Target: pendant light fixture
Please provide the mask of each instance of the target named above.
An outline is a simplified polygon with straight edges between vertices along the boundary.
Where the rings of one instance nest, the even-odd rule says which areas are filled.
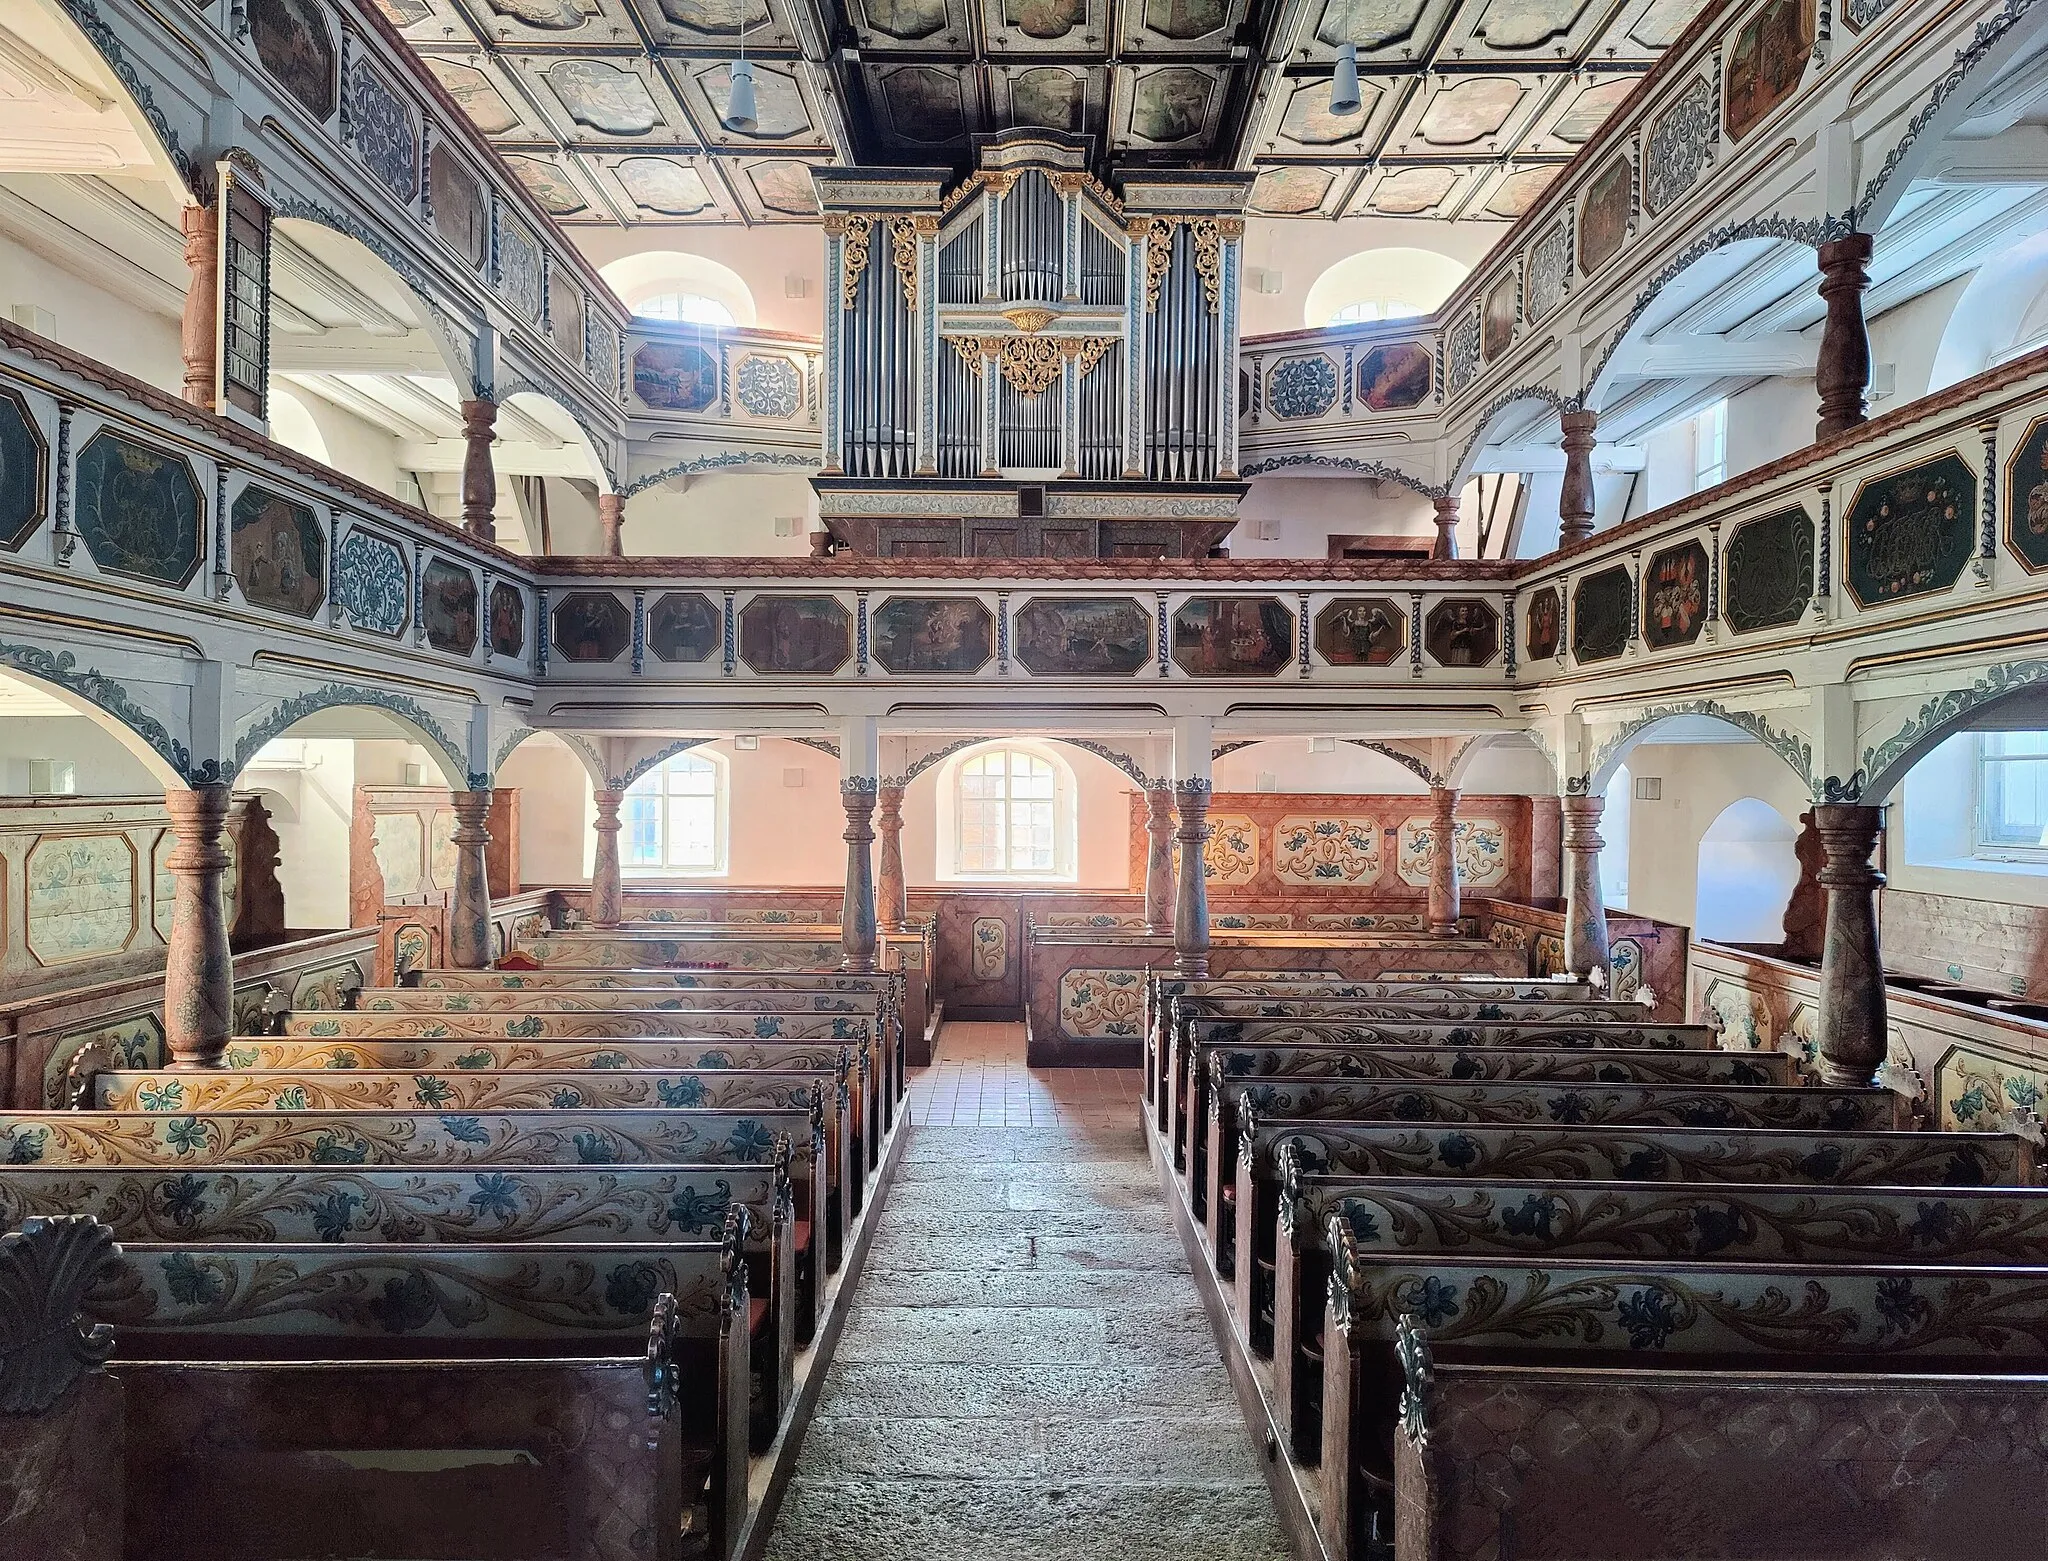
[[[1347,116],[1359,112],[1361,105],[1360,86],[1357,68],[1355,43],[1347,42],[1340,46],[1333,75],[1329,111],[1334,116]]]
[[[729,67],[730,88],[727,107],[722,122],[725,128],[736,133],[753,134],[758,128],[754,67],[744,54],[745,9],[743,5],[741,12],[738,59]]]

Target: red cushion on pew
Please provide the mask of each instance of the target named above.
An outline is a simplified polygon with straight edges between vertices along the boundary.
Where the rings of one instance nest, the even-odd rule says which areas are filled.
[[[765,1298],[749,1298],[749,1337],[759,1337],[765,1330],[765,1326],[769,1313],[769,1304]]]
[[[812,1222],[807,1219],[797,1219],[793,1225],[793,1240],[794,1250],[799,1253],[810,1250],[812,1235]]]
[[[540,968],[538,961],[531,956],[521,951],[514,951],[501,956],[495,963],[495,968],[502,970],[525,971],[536,970]]]

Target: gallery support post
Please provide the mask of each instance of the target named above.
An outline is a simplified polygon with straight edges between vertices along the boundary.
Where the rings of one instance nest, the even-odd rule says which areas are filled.
[[[878,970],[875,895],[870,849],[874,839],[873,816],[877,803],[879,783],[873,776],[848,776],[841,781],[841,794],[847,822],[843,837],[847,846],[846,878],[842,908],[842,970],[851,973],[873,973]]]
[[[1458,936],[1461,913],[1461,884],[1456,849],[1456,809],[1461,797],[1460,790],[1443,786],[1431,786],[1433,848],[1428,885],[1427,920],[1429,933],[1439,937]]]
[[[597,496],[597,511],[602,533],[602,551],[605,556],[616,557],[624,556],[622,535],[625,506],[625,495],[609,492]]]
[[[492,964],[490,901],[486,849],[490,841],[488,818],[493,800],[492,788],[453,792],[451,800],[456,819],[452,840],[456,853],[454,890],[448,912],[448,955],[450,966],[459,969],[484,969]]]
[[[164,861],[176,888],[166,961],[164,995],[165,1043],[173,1068],[220,1067],[233,1029],[233,962],[222,888],[229,860],[221,839],[233,794],[228,784],[212,784],[167,790],[166,808],[176,841]]]
[[[1575,791],[1563,797],[1563,844],[1566,860],[1566,905],[1562,954],[1568,974],[1584,977],[1597,970],[1604,973],[1609,967],[1609,942],[1600,872],[1600,853],[1604,842],[1597,829],[1604,810],[1604,796]]]
[[[1592,536],[1596,506],[1591,457],[1596,441],[1597,415],[1593,410],[1564,410],[1560,415],[1565,463],[1559,498],[1559,546],[1571,546]]]
[[[616,928],[621,921],[623,905],[622,878],[619,838],[622,826],[620,816],[624,793],[620,790],[599,787],[593,792],[596,814],[594,827],[596,835],[590,905],[591,922],[598,928]]]
[[[461,506],[463,529],[470,535],[495,543],[495,513],[497,502],[497,485],[491,454],[498,408],[495,401],[482,397],[463,401],[460,407],[464,431],[465,453],[461,476]]]
[[[1460,517],[1460,496],[1454,492],[1435,495],[1433,499],[1435,515],[1436,535],[1430,556],[1433,561],[1454,560],[1458,557],[1456,530]]]
[[[182,208],[180,216],[188,278],[181,325],[182,397],[187,403],[208,411],[216,410],[217,383],[219,256],[218,207],[193,203]]]
[[[908,920],[906,887],[901,846],[903,786],[883,782],[876,793],[877,876],[877,924],[879,932],[898,933],[904,931]]]
[[[1826,892],[1825,926],[1815,1028],[1816,1053],[1822,1081],[1831,1086],[1869,1086],[1888,1053],[1887,1005],[1878,931],[1877,892],[1887,879],[1872,863],[1885,827],[1886,809],[1858,804],[1816,804],[1811,811],[1825,857],[1817,879]]]
[[[1208,977],[1211,942],[1206,886],[1205,847],[1212,831],[1207,819],[1213,785],[1208,779],[1186,779],[1176,782],[1175,793],[1179,816],[1178,891],[1174,930],[1175,972],[1183,977],[1204,978]]]
[[[1866,395],[1871,373],[1871,353],[1864,313],[1864,295],[1869,283],[1867,268],[1874,248],[1870,234],[1852,233],[1819,245],[1820,295],[1827,309],[1816,361],[1815,382],[1820,401],[1815,439],[1823,440],[1860,425],[1868,419]]]
[[[1147,789],[1147,847],[1145,885],[1146,932],[1153,936],[1170,935],[1174,926],[1174,879],[1173,852],[1175,795],[1170,786],[1162,783]]]

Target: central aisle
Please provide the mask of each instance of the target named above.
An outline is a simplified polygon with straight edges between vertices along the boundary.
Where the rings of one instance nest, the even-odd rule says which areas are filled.
[[[1286,1545],[1141,1138],[1135,1070],[1024,1070],[1022,1025],[948,1024],[936,1064],[910,1088],[911,1133],[768,1549],[771,1561],[1282,1561]]]

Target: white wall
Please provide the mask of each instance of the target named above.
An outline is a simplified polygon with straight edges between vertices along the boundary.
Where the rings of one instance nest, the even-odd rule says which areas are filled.
[[[266,744],[238,777],[238,789],[259,791],[269,809],[280,846],[278,875],[285,901],[286,926],[296,930],[340,929],[349,926],[350,827],[357,770],[355,740],[343,738],[282,738]]]
[[[749,228],[736,225],[625,229],[574,227],[567,230],[572,240],[598,266],[627,255],[669,249],[704,256],[738,272],[752,295],[759,328],[817,336],[822,334],[823,229],[814,224],[774,223]],[[785,296],[785,279],[792,275],[806,280],[806,296],[794,300]]]
[[[1143,887],[1129,882],[1130,796],[1137,788],[1115,765],[1070,745],[1050,743],[1072,772],[1075,790],[1075,878],[1052,886],[1120,890]],[[906,883],[913,888],[939,886],[940,787],[957,773],[957,763],[951,759],[924,771],[905,791],[902,845]]]
[[[1635,913],[1691,927],[1699,902],[1700,841],[1730,802],[1754,796],[1773,807],[1792,828],[1810,803],[1806,788],[1783,762],[1758,743],[1744,739],[1725,743],[1643,743],[1631,751],[1626,762],[1637,781],[1653,776],[1662,780],[1662,800],[1632,799],[1629,824],[1629,909]],[[1791,857],[1789,833],[1782,853]]]
[[[1732,803],[1712,821],[1702,838],[1697,857],[1696,910],[1691,923],[1696,937],[1734,943],[1775,943],[1783,937],[1783,914],[1800,876],[1793,845],[1798,829],[1768,804],[1748,796]]]
[[[588,879],[595,846],[593,787],[583,763],[559,740],[545,733],[524,740],[497,770],[496,785],[519,792],[520,878],[523,885],[560,885]]]
[[[39,306],[55,316],[48,333],[58,343],[176,395],[182,388],[183,374],[179,321],[108,291],[0,234],[0,311],[22,304]]]
[[[623,534],[625,553],[640,556],[810,556],[812,531],[821,529],[816,496],[806,478],[782,473],[715,472],[696,475],[638,493],[628,501]],[[796,535],[781,538],[774,534],[778,516],[797,520]]]
[[[1472,268],[1485,256],[1509,224],[1473,222],[1450,224],[1430,220],[1368,217],[1334,221],[1254,217],[1248,218],[1243,264],[1279,272],[1282,286],[1278,294],[1243,292],[1241,333],[1246,337],[1305,329],[1305,307],[1311,287],[1329,267],[1359,252],[1382,248],[1416,248],[1442,254]]]
[[[78,796],[160,796],[165,787],[121,741],[90,719],[79,715],[24,716],[10,713],[0,716],[0,796],[27,796],[31,759],[69,760],[73,763]]]

